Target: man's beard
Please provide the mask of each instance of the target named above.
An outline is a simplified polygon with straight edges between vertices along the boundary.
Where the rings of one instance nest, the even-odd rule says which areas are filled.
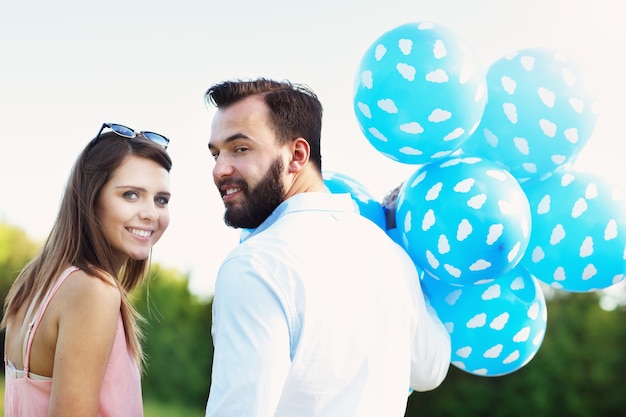
[[[227,226],[236,228],[253,229],[257,227],[283,202],[285,194],[284,187],[281,180],[283,165],[282,161],[279,156],[272,164],[268,171],[260,182],[251,190],[247,187],[247,183],[240,184],[243,192],[246,197],[245,201],[239,205],[227,206],[224,215],[224,220]]]

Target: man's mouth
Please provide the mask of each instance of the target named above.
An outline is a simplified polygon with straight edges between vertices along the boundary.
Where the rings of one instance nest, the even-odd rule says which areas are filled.
[[[245,185],[239,181],[236,182],[231,180],[218,185],[219,190],[223,200],[227,200],[230,196],[234,196],[236,194],[245,190]]]

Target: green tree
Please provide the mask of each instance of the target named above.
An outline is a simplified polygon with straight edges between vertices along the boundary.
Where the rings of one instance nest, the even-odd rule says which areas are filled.
[[[146,339],[144,344],[147,355],[147,367],[143,382],[144,395],[148,398],[154,398],[162,401],[177,402],[201,408],[205,406],[210,383],[210,377],[213,352],[212,340],[210,335],[211,317],[211,302],[201,300],[189,292],[188,285],[188,278],[175,270],[165,270],[153,264],[150,281],[138,293],[135,305],[148,321],[144,328]]]
[[[0,301],[4,306],[4,300],[12,284],[19,272],[36,253],[40,245],[29,238],[24,230],[8,224],[4,222],[0,222]]]
[[[3,310],[5,299],[10,288],[20,271],[36,253],[40,245],[30,240],[24,230],[0,221],[0,309],[0,319],[3,315],[5,310]],[[0,333],[0,345],[4,346],[5,331],[0,332]]]

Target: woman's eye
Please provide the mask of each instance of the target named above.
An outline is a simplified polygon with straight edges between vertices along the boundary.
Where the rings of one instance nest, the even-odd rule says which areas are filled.
[[[154,200],[160,205],[165,206],[168,204],[169,204],[169,198],[165,197],[158,197]]]
[[[124,193],[123,196],[125,199],[133,201],[139,199],[139,195],[137,192],[133,191],[128,191]]]

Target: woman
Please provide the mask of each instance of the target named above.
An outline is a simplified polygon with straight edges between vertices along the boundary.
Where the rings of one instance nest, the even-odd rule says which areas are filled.
[[[143,416],[140,373],[143,356],[140,340],[139,317],[129,301],[129,293],[142,282],[153,245],[159,240],[169,223],[168,203],[170,198],[169,175],[172,163],[165,149],[169,140],[163,136],[150,132],[137,133],[122,125],[104,124],[95,138],[91,140],[79,156],[70,175],[55,224],[37,256],[21,271],[6,298],[2,328],[6,328],[5,355],[5,416]]]

